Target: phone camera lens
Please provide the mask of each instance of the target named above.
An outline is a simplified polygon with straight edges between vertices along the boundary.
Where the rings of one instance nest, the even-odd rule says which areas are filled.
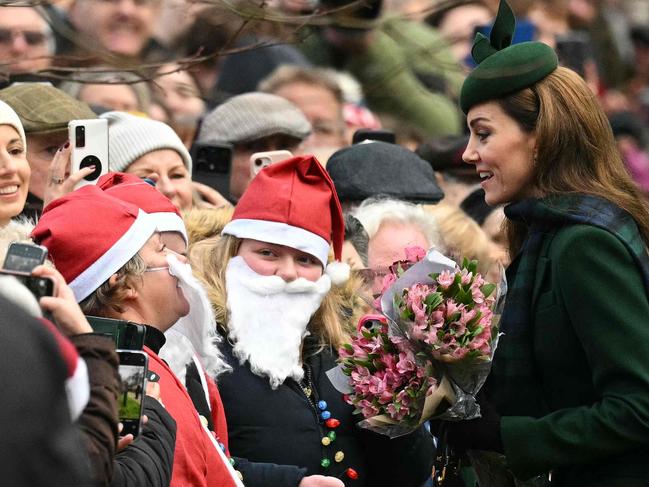
[[[75,129],[75,147],[80,148],[85,147],[85,126],[77,126]]]

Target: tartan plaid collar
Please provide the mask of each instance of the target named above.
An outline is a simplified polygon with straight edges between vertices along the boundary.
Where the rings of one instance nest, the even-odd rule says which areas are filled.
[[[540,416],[548,412],[541,392],[538,388],[538,375],[534,369],[531,325],[532,299],[537,264],[544,240],[566,225],[581,224],[591,225],[608,231],[620,239],[630,253],[643,274],[646,291],[649,297],[649,260],[646,247],[636,223],[629,213],[604,199],[581,194],[554,195],[541,199],[528,199],[508,205],[505,209],[506,218],[523,223],[528,227],[528,234],[519,252],[507,270],[509,289],[505,308],[500,325],[502,336],[495,356],[487,392],[500,414],[517,414],[511,408],[513,404],[517,404],[521,397],[529,397],[527,403],[536,405],[537,411],[528,411],[529,415]]]

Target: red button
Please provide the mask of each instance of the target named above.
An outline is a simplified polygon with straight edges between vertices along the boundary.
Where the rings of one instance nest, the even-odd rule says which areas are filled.
[[[355,480],[358,479],[358,473],[352,468],[348,468],[345,472],[345,473],[349,479]]]
[[[333,429],[337,428],[340,424],[340,421],[334,418],[331,418],[325,421],[325,425],[329,428]]]

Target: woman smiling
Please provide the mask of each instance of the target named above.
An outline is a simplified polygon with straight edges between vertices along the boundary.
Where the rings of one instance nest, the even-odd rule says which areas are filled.
[[[6,104],[0,101],[0,227],[4,227],[9,224],[10,220],[21,212],[26,200],[31,172],[26,156],[26,142],[23,127],[16,113]]]
[[[451,425],[448,441],[461,449],[503,452],[506,465],[518,479],[551,480],[553,486],[636,486],[648,484],[649,432],[649,314],[649,210],[620,159],[607,118],[587,84],[575,72],[558,66],[555,52],[540,41],[510,45],[515,17],[503,0],[490,39],[478,34],[472,53],[479,65],[465,81],[460,99],[470,130],[470,139],[462,159],[476,168],[488,205],[505,204],[508,245],[512,261],[507,271],[509,290],[501,322],[502,337],[495,355],[480,419]]]

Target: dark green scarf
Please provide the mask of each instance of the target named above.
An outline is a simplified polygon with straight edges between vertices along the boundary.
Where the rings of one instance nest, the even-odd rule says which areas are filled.
[[[626,247],[643,275],[646,290],[649,297],[649,257],[636,223],[630,214],[608,201],[598,197],[575,194],[551,196],[543,199],[530,199],[508,205],[505,209],[506,218],[525,224],[528,228],[528,235],[519,253],[514,258],[507,272],[509,288],[500,327],[502,335],[495,356],[492,370],[486,390],[500,415],[514,414],[509,408],[521,397],[530,398],[525,402],[538,405],[538,410],[526,412],[531,416],[539,417],[548,413],[540,387],[533,359],[532,330],[532,296],[535,280],[537,264],[544,239],[562,227],[575,224],[591,225],[608,231],[617,237]]]

